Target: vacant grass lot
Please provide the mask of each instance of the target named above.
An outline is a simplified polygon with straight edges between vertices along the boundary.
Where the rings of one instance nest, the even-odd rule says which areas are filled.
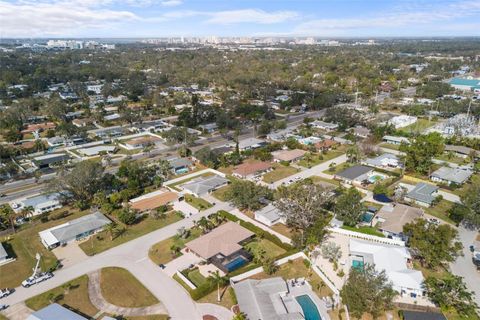
[[[102,294],[105,300],[117,306],[134,308],[135,307],[144,307],[153,305],[159,302],[130,272],[123,268],[111,267],[101,269],[100,284]]]
[[[186,243],[198,237],[202,234],[201,230],[193,228],[194,229],[190,229],[190,234],[188,238],[184,239],[180,238],[176,236],[166,239],[152,246],[149,251],[149,257],[154,263],[159,264],[164,264],[169,262],[175,258],[172,253],[171,248],[175,245],[183,249]]]
[[[43,223],[37,220],[20,231],[15,234],[8,236],[6,241],[3,242],[10,256],[16,257],[16,260],[0,267],[0,287],[7,287],[11,288],[19,286],[21,282],[31,275],[36,262],[35,257],[36,253],[41,254],[41,261],[40,266],[43,272],[55,266],[57,260],[53,253],[45,248],[41,243],[38,232],[66,222],[84,215],[90,213],[90,211],[85,211],[79,212],[77,211],[64,218]],[[50,216],[54,215],[62,211],[68,211],[64,208],[52,212]]]
[[[92,317],[99,311],[91,304],[88,293],[88,278],[87,274],[82,276],[55,288],[33,297],[25,301],[26,305],[33,310],[39,310],[49,305],[54,302],[58,303],[62,305],[66,305],[74,309],[78,312]]]
[[[264,255],[273,258],[278,256],[286,252],[286,251],[270,241],[265,239],[255,239],[243,246],[255,256],[258,257]]]
[[[311,269],[306,267],[303,259],[295,259],[280,266],[276,272],[272,275],[269,275],[263,272],[262,272],[251,277],[251,279],[264,279],[274,277],[281,277],[285,280],[304,277],[307,279],[312,286],[313,291],[320,297],[329,296],[333,294],[331,290],[326,285],[317,274],[314,273]]]
[[[79,245],[80,247],[87,255],[91,256],[99,253],[121,244],[139,237],[173,223],[180,221],[182,218],[174,212],[169,212],[165,219],[155,219],[151,217],[146,217],[141,221],[134,225],[127,227],[125,232],[112,240],[109,233],[105,231],[98,233]]]
[[[211,204],[207,201],[201,198],[196,197],[190,194],[186,194],[185,196],[185,200],[187,203],[201,211],[209,208],[212,207],[212,204]]]
[[[427,129],[435,125],[438,122],[425,119],[418,119],[416,122],[408,126],[399,129],[400,132],[403,132],[408,134],[413,133],[422,133]]]
[[[273,166],[274,170],[265,174],[263,177],[263,181],[267,183],[272,183],[290,176],[300,171],[299,169],[290,166],[286,166],[276,163],[277,164],[273,164]]]

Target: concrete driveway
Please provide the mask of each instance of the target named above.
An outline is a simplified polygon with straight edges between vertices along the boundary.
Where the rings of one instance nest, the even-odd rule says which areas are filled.
[[[52,251],[58,259],[62,264],[64,268],[67,268],[74,265],[79,263],[88,259],[88,257],[79,246],[79,243],[74,242],[65,246],[61,246],[54,249]]]
[[[185,252],[185,250],[184,250],[182,255],[179,257],[166,264],[166,268],[163,270],[167,275],[172,276],[178,271],[181,271],[187,268],[191,265],[195,265],[202,261],[203,260],[191,252]]]
[[[458,257],[455,262],[450,265],[451,270],[455,275],[462,276],[465,282],[468,289],[475,292],[476,303],[480,306],[480,271],[478,271],[472,261],[472,255],[469,250],[469,246],[475,243],[475,241],[478,231],[466,229],[463,225],[458,228],[459,235],[459,239],[463,245],[463,256]]]

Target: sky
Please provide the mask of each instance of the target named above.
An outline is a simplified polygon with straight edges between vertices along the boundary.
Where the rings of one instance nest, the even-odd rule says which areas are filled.
[[[480,0],[278,0],[113,0],[0,0],[0,38],[50,38],[115,37],[120,38],[188,36],[281,36],[294,37],[307,36],[331,38],[338,37],[426,37],[453,36],[480,36]]]

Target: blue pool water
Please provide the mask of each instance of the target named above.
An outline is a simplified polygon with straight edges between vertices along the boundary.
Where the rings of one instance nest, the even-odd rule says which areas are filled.
[[[356,260],[352,260],[352,267],[358,270],[363,270],[364,266],[364,263],[362,261]]]
[[[362,221],[368,223],[370,223],[372,220],[374,215],[371,213],[367,212],[363,214]]]
[[[176,169],[176,174],[181,174],[186,173],[190,170],[187,168],[182,168],[177,170]]]
[[[247,263],[247,260],[244,258],[240,256],[238,256],[233,260],[226,264],[225,267],[228,271],[229,272],[231,272],[241,267]]]
[[[372,175],[374,176],[370,176],[368,179],[368,180],[370,183],[374,183],[378,181],[383,180],[383,177],[379,175]]]
[[[304,295],[300,296],[297,296],[296,299],[297,301],[300,305],[302,309],[304,314],[305,320],[321,320],[321,318],[318,310],[316,306],[312,300],[308,295]]]

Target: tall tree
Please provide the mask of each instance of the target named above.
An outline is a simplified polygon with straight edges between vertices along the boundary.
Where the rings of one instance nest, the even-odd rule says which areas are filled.
[[[351,187],[338,197],[335,205],[334,210],[337,218],[342,221],[349,226],[354,226],[361,221],[365,208],[361,201],[362,197],[359,191],[355,187]]]
[[[271,190],[264,186],[258,185],[251,181],[245,180],[234,180],[231,184],[228,191],[226,193],[226,199],[232,202],[236,206],[242,209],[257,210],[263,205],[261,203],[262,199],[272,199],[272,194]]]
[[[480,178],[472,178],[472,182],[465,192],[461,194],[461,199],[463,203],[468,210],[465,211],[464,222],[468,225],[476,228],[480,228]]]
[[[441,154],[444,149],[444,142],[442,136],[438,133],[434,132],[426,135],[421,135],[415,138],[413,142],[409,145],[405,144],[401,144],[400,150],[406,153],[405,162],[405,166],[408,171],[417,172],[421,174],[429,174],[433,163],[432,161],[433,157]]]
[[[349,311],[355,318],[361,318],[363,314],[368,313],[372,315],[374,319],[379,317],[384,311],[393,308],[392,302],[397,293],[393,290],[392,285],[389,281],[384,271],[380,272],[376,271],[373,265],[366,264],[363,271],[352,267],[347,281],[341,290],[340,295],[344,304],[348,306]]]

